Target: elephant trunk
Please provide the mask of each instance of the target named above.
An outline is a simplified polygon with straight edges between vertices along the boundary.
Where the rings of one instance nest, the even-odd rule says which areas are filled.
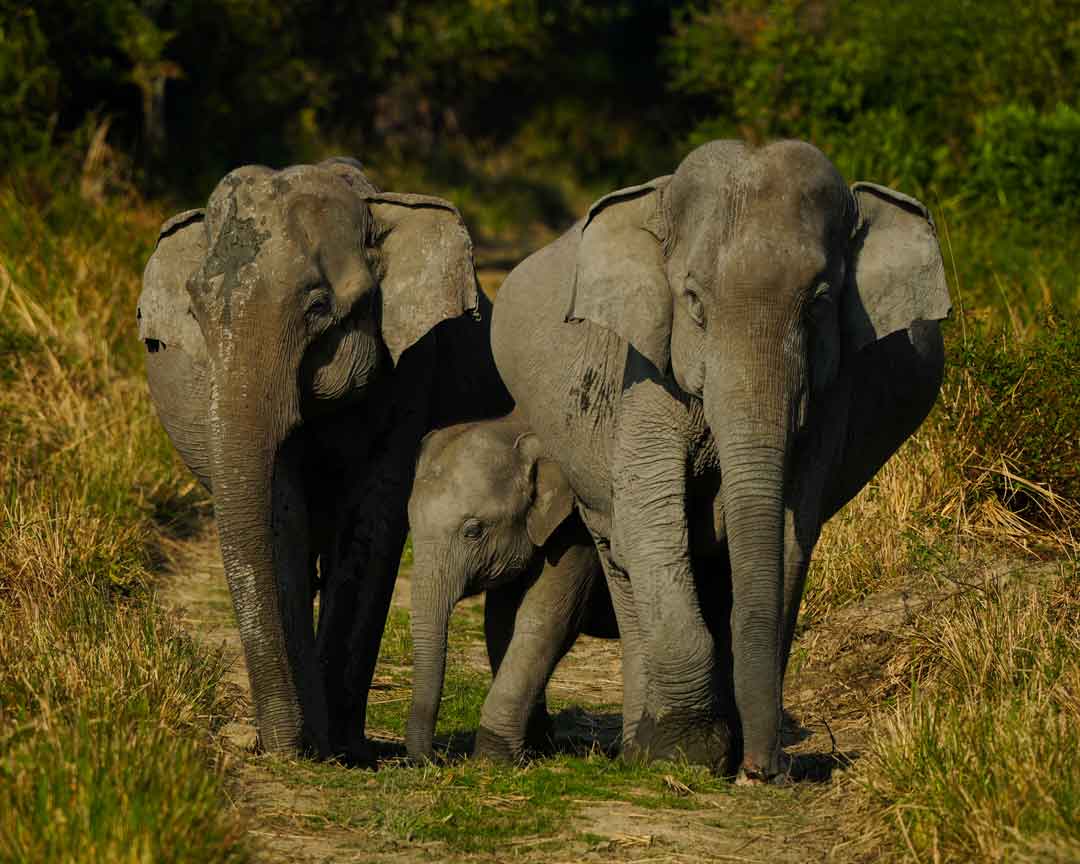
[[[215,510],[224,567],[234,606],[248,670],[260,742],[266,751],[295,754],[305,747],[312,747],[322,756],[326,748],[325,700],[320,698],[313,651],[312,584],[307,512],[296,442],[289,442],[288,426],[267,418],[265,405],[228,385],[216,388],[211,397],[212,427],[211,462],[215,492]],[[238,376],[224,376],[217,379],[236,383]]]
[[[449,619],[454,605],[463,593],[449,585],[445,567],[431,566],[436,562],[426,553],[414,549],[416,564],[413,581],[411,625],[414,657],[413,695],[407,727],[406,744],[409,755],[414,758],[431,758],[433,751],[433,741],[445,677]]]
[[[706,416],[717,442],[722,478],[722,493],[733,590],[731,622],[735,698],[743,734],[743,767],[748,773],[767,779],[780,771],[781,678],[780,657],[782,634],[784,563],[785,471],[793,431],[805,409],[805,369],[792,360],[798,353],[790,350],[790,340],[777,340],[776,356],[756,344],[714,354],[723,373],[708,377],[703,397]]]

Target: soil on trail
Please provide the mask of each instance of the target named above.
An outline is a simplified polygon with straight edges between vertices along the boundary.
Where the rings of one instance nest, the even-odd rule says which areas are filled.
[[[875,685],[872,669],[881,669],[882,635],[891,617],[864,610],[861,623],[853,615],[844,620],[838,654],[815,661],[827,634],[814,632],[815,648],[787,684],[785,743],[803,780],[781,790],[731,787],[725,794],[706,794],[673,788],[676,794],[694,795],[695,809],[670,809],[623,801],[582,801],[561,834],[512,839],[500,853],[458,853],[441,843],[412,843],[383,831],[344,827],[325,816],[332,808],[331,792],[316,782],[306,785],[282,781],[282,762],[253,752],[255,738],[246,671],[212,525],[194,539],[172,545],[160,597],[164,606],[179,616],[196,640],[223,651],[228,667],[227,680],[238,696],[233,717],[220,734],[231,778],[235,805],[245,812],[257,860],[301,862],[404,861],[662,861],[808,862],[854,860],[859,857],[846,842],[841,828],[847,795],[842,766],[857,758],[867,733],[865,700]],[[591,705],[620,703],[621,679],[618,642],[582,638],[556,671],[548,693],[552,701]],[[569,708],[556,718],[561,734],[604,737],[616,731],[619,717]],[[486,658],[480,638],[458,657],[486,672]],[[394,604],[408,608],[409,572],[403,569],[395,589]]]

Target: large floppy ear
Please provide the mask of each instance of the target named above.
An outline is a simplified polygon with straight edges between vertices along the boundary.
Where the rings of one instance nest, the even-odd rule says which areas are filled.
[[[665,200],[670,174],[644,184],[612,192],[593,204],[581,226],[574,283],[566,317],[566,321],[589,320],[613,331],[632,345],[663,373],[669,366],[673,302],[667,277],[665,248],[670,242],[669,203]]]
[[[188,278],[203,264],[206,248],[203,209],[183,211],[166,220],[160,229],[155,249],[148,260],[143,274],[142,289],[137,308],[138,335],[151,353],[171,348],[180,349],[196,359],[205,359],[205,345],[198,325],[190,310],[190,298],[186,288]]]
[[[937,321],[946,318],[951,308],[936,229],[929,211],[916,199],[877,184],[861,182],[853,185],[852,190],[858,213],[842,310],[847,352],[849,356],[872,342],[908,328],[917,320]]]
[[[556,530],[573,512],[574,498],[572,491],[560,467],[553,461],[541,455],[541,446],[535,433],[530,432],[519,436],[514,445],[521,453],[526,466],[531,498],[526,517],[526,529],[532,544],[541,548]]]
[[[373,193],[365,196],[374,218],[373,240],[377,251],[382,310],[382,335],[396,365],[401,354],[440,322],[478,309],[477,284],[470,236],[457,209],[448,201],[430,196],[396,193]]]

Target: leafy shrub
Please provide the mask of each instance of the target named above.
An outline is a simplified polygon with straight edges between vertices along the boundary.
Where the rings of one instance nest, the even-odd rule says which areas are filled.
[[[1059,314],[1046,312],[1040,325],[1026,342],[1010,341],[1005,334],[962,340],[953,328],[948,362],[950,371],[936,424],[957,437],[955,455],[962,475],[973,491],[991,491],[1009,508],[1031,522],[1052,526],[1058,518],[1052,504],[1054,496],[1080,503],[1080,316]]]
[[[999,202],[1002,208],[1020,218],[1043,222],[1062,217],[1074,219],[1080,215],[1080,109],[1061,103],[1050,113],[1041,113],[1031,106],[1008,104],[980,113],[975,119],[975,132],[971,142],[970,169],[963,192],[967,197]]]
[[[0,13],[8,12],[0,17],[0,153],[13,161],[35,152],[47,144],[50,134],[50,121],[59,74],[48,62],[47,42],[32,8],[23,8],[9,11],[4,8],[6,4],[0,4]]]

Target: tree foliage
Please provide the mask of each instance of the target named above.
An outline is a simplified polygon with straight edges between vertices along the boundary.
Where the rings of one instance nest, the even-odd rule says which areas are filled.
[[[577,0],[326,0],[39,0],[29,7],[18,0],[0,0],[0,154],[10,164],[66,139],[91,118],[110,117],[110,142],[133,157],[143,183],[200,198],[223,172],[243,162],[286,163],[344,150],[381,165],[405,165],[421,183],[511,202],[522,220],[567,221],[581,203],[560,201],[576,189],[587,195],[668,172],[690,145],[718,136],[807,138],[821,146],[847,175],[890,183],[937,205],[1003,212],[1043,225],[1080,222],[1080,106],[1076,88],[1080,42],[1080,0],[914,0],[902,4],[880,0],[629,0],[600,4]]]

